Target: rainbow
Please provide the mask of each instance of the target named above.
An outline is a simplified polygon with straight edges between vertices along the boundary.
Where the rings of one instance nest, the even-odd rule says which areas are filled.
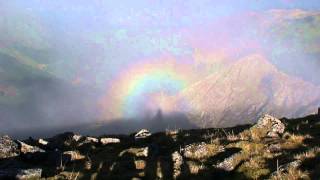
[[[169,99],[178,93],[189,85],[192,78],[190,77],[192,69],[188,65],[181,63],[177,63],[177,61],[171,58],[162,58],[164,59],[152,60],[148,59],[139,63],[135,63],[121,71],[115,79],[113,79],[109,86],[108,90],[101,103],[103,119],[115,119],[124,118],[141,117],[145,113],[153,111],[154,112],[160,109],[163,111],[170,111],[172,104]]]

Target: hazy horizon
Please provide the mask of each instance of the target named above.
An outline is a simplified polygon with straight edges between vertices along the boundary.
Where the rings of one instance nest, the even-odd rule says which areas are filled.
[[[292,0],[276,0],[264,1],[260,0],[222,1],[137,1],[66,1],[14,0],[0,2],[0,132],[13,134],[17,131],[33,129],[74,126],[85,123],[110,122],[115,119],[132,119],[133,123],[140,120],[153,120],[160,109],[166,116],[173,112],[186,113],[177,108],[178,104],[204,116],[205,106],[195,97],[189,97],[193,87],[204,87],[206,78],[211,80],[212,76],[223,77],[222,72],[231,71],[237,62],[253,57],[264,59],[280,72],[263,72],[275,79],[274,86],[263,85],[256,88],[275,98],[267,102],[280,110],[274,114],[287,115],[287,110],[281,110],[282,106],[293,104],[293,115],[307,114],[311,109],[320,105],[319,92],[303,94],[303,92],[319,91],[320,87],[320,4],[315,0],[304,1]],[[286,100],[277,100],[284,88],[289,93]],[[251,75],[259,77],[262,70],[256,68]],[[200,123],[187,118],[193,126],[202,127]],[[269,83],[270,79],[263,74],[261,82]],[[231,88],[242,89],[234,83],[230,83]],[[202,89],[196,89],[199,95],[206,94]],[[300,85],[304,89],[296,93],[291,89],[299,89]],[[250,80],[249,85],[256,86],[254,82]],[[257,111],[254,115],[271,108]],[[297,101],[291,100],[294,96],[298,97]],[[283,88],[283,82],[290,84]],[[295,108],[300,103],[302,108]],[[259,95],[264,101],[265,96]]]

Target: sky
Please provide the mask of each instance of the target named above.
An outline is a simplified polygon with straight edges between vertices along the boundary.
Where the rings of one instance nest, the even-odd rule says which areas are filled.
[[[320,3],[316,0],[201,0],[177,0],[173,1],[155,0],[126,1],[76,0],[67,1],[61,0],[50,1],[36,0],[11,0],[0,2],[0,52],[2,56],[0,70],[5,78],[0,80],[1,89],[16,88],[17,98],[13,100],[4,98],[1,112],[10,120],[0,120],[12,129],[21,126],[21,122],[26,113],[31,114],[25,121],[36,122],[31,127],[52,124],[57,126],[69,119],[70,124],[78,122],[120,118],[145,117],[153,116],[160,107],[172,108],[165,103],[167,97],[176,95],[189,86],[245,56],[255,53],[263,54],[282,71],[320,86],[318,67],[320,63],[318,58],[320,54],[319,39],[320,20],[316,18],[303,18],[320,12]],[[8,74],[8,67],[17,66],[17,62],[27,67],[26,74],[19,76],[19,72]],[[22,113],[17,113],[8,101],[17,101]],[[60,104],[66,104],[66,98],[71,102],[68,106],[61,108]],[[84,112],[76,116],[74,112]],[[28,108],[26,104],[35,105]]]

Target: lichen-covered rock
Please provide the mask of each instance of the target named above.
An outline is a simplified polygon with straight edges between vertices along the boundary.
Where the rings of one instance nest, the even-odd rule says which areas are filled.
[[[134,137],[136,138],[134,139],[141,139],[146,138],[150,136],[151,136],[151,134],[148,130],[144,129],[141,129],[140,131],[136,133]]]
[[[262,116],[257,122],[251,129],[251,131],[256,131],[255,135],[261,137],[273,137],[271,138],[279,137],[279,135],[283,134],[285,130],[285,125],[278,119],[270,115],[269,115],[265,114],[267,115]],[[260,133],[257,133],[258,132]]]
[[[111,144],[120,143],[120,139],[116,138],[101,138],[100,141],[100,143],[104,145]]]
[[[8,135],[0,137],[0,159],[8,158],[18,156],[20,153],[18,144],[12,140]]]
[[[185,157],[190,158],[200,158],[206,155],[207,153],[208,155],[208,149],[206,147],[206,143],[203,142],[199,144],[191,144],[186,146],[183,150],[184,153],[183,153]]]
[[[224,151],[224,147],[222,146],[217,145],[213,144],[207,144],[204,142],[200,142],[202,143],[198,143],[190,144],[186,146],[182,149],[184,157],[194,159],[200,159],[211,156],[212,155],[218,152],[220,152]]]
[[[183,163],[183,158],[178,151],[176,151],[172,154],[173,170],[173,178],[176,179],[181,175],[181,167]]]
[[[0,179],[16,179],[20,180],[35,179],[41,179],[42,169],[38,168],[26,169],[12,168],[10,169],[1,169],[0,172]]]
[[[213,166],[216,168],[221,169],[225,171],[230,171],[234,170],[234,169],[238,164],[239,163],[236,159],[238,155],[239,157],[241,154],[242,153],[237,153],[225,159],[221,162]]]

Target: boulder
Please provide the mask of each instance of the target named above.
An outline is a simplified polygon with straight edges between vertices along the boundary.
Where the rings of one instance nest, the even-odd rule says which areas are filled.
[[[260,132],[259,135],[259,136],[275,138],[278,137],[284,133],[285,129],[285,125],[278,119],[270,115],[264,115],[257,121],[256,125],[255,125],[250,129],[252,130],[256,130]]]
[[[20,153],[18,144],[8,136],[6,135],[1,137],[0,138],[0,159],[8,158],[18,156]]]
[[[140,131],[136,133],[134,137],[136,138],[134,139],[143,139],[148,137],[152,135],[151,134],[148,130],[144,129],[141,129]]]
[[[100,143],[104,145],[109,144],[120,143],[120,139],[116,138],[101,138],[100,141]]]
[[[13,168],[11,169],[1,169],[0,172],[0,179],[17,179],[21,180],[34,179],[41,179],[42,169],[38,168],[26,169]]]

